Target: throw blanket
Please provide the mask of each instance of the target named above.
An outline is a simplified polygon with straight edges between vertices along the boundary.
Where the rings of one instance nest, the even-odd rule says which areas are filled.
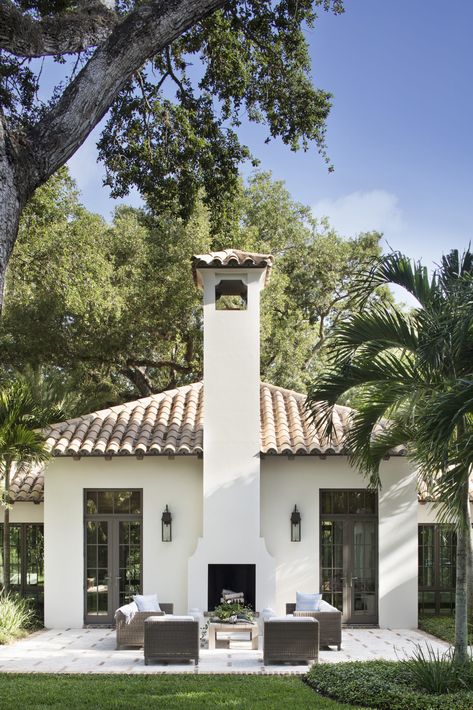
[[[138,610],[136,603],[134,601],[130,603],[119,608],[115,613],[115,619],[117,618],[117,614],[120,612],[125,616],[125,624],[129,624]]]

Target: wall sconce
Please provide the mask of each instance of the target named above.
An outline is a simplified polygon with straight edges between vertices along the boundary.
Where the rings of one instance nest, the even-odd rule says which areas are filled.
[[[295,504],[294,510],[291,514],[290,520],[291,522],[291,542],[301,542],[301,517],[300,513],[297,509],[297,507]]]
[[[165,509],[162,514],[162,542],[168,542],[172,541],[172,516],[167,504],[166,505]]]

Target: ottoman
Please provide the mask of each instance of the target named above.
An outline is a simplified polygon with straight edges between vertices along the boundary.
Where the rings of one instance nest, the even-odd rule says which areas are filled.
[[[144,661],[146,666],[151,661],[169,662],[194,660],[197,666],[199,658],[199,623],[190,616],[178,616],[166,615],[164,616],[149,616],[144,623]]]

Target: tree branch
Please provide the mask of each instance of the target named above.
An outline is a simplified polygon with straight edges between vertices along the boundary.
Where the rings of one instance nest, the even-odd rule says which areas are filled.
[[[25,190],[30,193],[70,158],[105,114],[113,101],[135,71],[139,70],[145,62],[180,36],[184,32],[225,3],[225,0],[155,0],[147,4],[140,5],[115,27],[111,34],[96,50],[93,55],[74,80],[70,83],[57,103],[28,133],[25,159],[31,163],[26,173],[21,176],[26,185]]]
[[[22,13],[20,9],[9,0],[0,0],[0,48],[17,56],[33,58],[80,52],[87,48],[96,46],[107,38],[118,21],[117,15],[111,8],[97,2],[89,2],[76,9],[64,12],[38,20]]]
[[[176,371],[186,374],[193,372],[195,368],[191,365],[183,365],[177,362],[170,360],[158,360],[148,359],[127,359],[127,366],[132,367],[150,367],[159,369],[160,368],[170,368]]]
[[[149,396],[153,394],[153,390],[151,382],[149,379],[141,369],[134,367],[128,367],[121,370],[120,371],[123,375],[129,379],[136,388],[141,396],[145,397]]]

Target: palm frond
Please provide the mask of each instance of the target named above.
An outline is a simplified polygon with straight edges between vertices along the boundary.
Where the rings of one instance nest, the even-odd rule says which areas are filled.
[[[377,259],[368,272],[361,273],[355,284],[355,292],[363,304],[375,289],[382,285],[395,284],[402,287],[413,296],[424,307],[429,305],[438,292],[438,287],[436,275],[429,279],[428,270],[420,263],[409,259],[399,252],[394,252]]]

